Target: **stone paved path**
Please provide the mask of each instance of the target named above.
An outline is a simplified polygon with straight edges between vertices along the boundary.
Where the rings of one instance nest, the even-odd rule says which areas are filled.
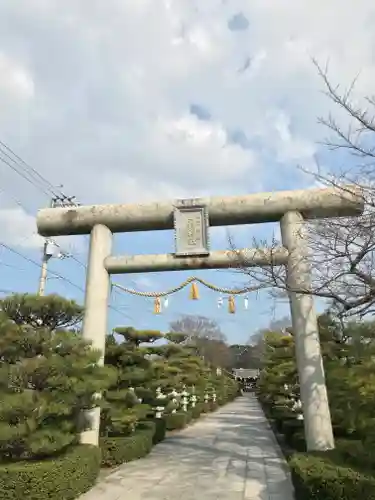
[[[170,437],[155,447],[148,457],[122,466],[103,480],[90,492],[80,497],[80,500],[293,500],[293,491],[286,464],[260,407],[253,395],[246,395],[227,405],[218,411],[203,418],[183,431]]]

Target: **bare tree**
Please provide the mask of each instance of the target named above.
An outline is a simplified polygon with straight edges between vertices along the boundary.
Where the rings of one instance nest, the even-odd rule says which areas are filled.
[[[170,332],[176,334],[183,335],[186,339],[182,342],[186,344],[194,345],[199,355],[204,357],[206,361],[215,366],[226,367],[230,367],[232,358],[230,350],[226,342],[226,338],[219,325],[215,320],[203,316],[183,315],[178,319],[170,323]]]
[[[260,329],[250,335],[246,345],[240,344],[231,345],[230,348],[232,355],[232,368],[259,369],[263,367],[263,358],[265,347],[265,335],[270,332],[277,333],[284,335],[291,332],[291,321],[290,317],[282,317],[282,318],[271,321],[268,327]]]
[[[172,321],[169,326],[171,332],[175,332],[185,334],[191,338],[203,338],[211,340],[225,341],[226,339],[225,335],[222,331],[218,323],[214,320],[204,316],[186,315],[182,315],[179,319]]]
[[[321,184],[341,189],[343,194],[347,191],[346,185],[350,184],[361,192],[365,206],[364,215],[354,218],[323,219],[306,224],[306,235],[311,251],[309,256],[312,270],[312,288],[293,290],[299,293],[310,293],[327,301],[327,307],[343,318],[356,315],[364,316],[375,312],[375,176],[375,98],[367,96],[364,100],[364,104],[360,105],[354,95],[356,80],[346,90],[332,83],[328,73],[328,67],[323,68],[314,60],[315,65],[324,85],[325,94],[340,112],[344,112],[348,124],[343,127],[333,114],[318,120],[329,131],[329,137],[323,141],[323,145],[332,151],[345,151],[351,160],[350,168],[342,169],[338,172],[326,172],[317,164],[316,169],[308,172],[302,165],[301,169],[311,174]],[[241,256],[240,272],[245,272],[252,282],[261,283],[266,287],[274,288],[272,294],[276,297],[284,297],[289,290],[286,278],[286,270],[284,266],[259,269],[249,267]],[[270,246],[272,250],[280,246],[280,242],[274,237]],[[260,249],[268,243],[254,241],[254,245]]]
[[[290,316],[284,316],[278,319],[273,319],[266,330],[269,331],[275,332],[279,332],[282,334],[289,331],[290,330],[292,325]]]

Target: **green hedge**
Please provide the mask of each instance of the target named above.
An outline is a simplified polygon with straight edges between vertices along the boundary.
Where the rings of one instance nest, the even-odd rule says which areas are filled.
[[[340,439],[336,441],[336,449],[328,452],[328,453],[332,460],[337,462],[338,460],[362,470],[369,470],[375,473],[375,450],[373,445],[369,443],[367,445],[359,440]]]
[[[194,408],[191,408],[192,418],[194,419],[199,419],[203,411],[203,404],[198,402]]]
[[[148,419],[150,420],[142,420],[138,422],[136,427],[136,431],[142,431],[149,432],[153,438],[156,432],[156,422],[152,419]]]
[[[290,441],[295,433],[302,430],[303,432],[304,425],[302,420],[298,420],[294,418],[292,419],[288,419],[281,422],[281,431],[284,435],[287,442],[291,442]]]
[[[193,419],[193,414],[192,409],[188,409],[190,410],[187,410],[186,415],[186,419],[188,425]]]
[[[304,425],[303,420],[298,420],[295,418],[289,418],[285,420],[277,421],[273,420],[275,426],[284,436],[286,444],[292,448],[297,451],[302,452],[306,451],[306,445],[304,433]]]
[[[303,422],[289,417],[287,410],[283,412],[281,408],[274,409],[270,411],[277,429],[284,435],[285,443],[295,452],[290,459],[290,465],[297,496],[297,500],[342,500],[363,498],[375,499],[375,452],[372,447],[358,440],[342,439],[336,439],[336,448],[323,453],[306,453],[306,444],[304,435]]]
[[[233,401],[237,398],[237,395],[230,395],[220,396],[219,394],[216,401],[218,406],[222,406],[227,404]]]
[[[153,444],[157,444],[165,439],[166,431],[166,422],[164,418],[157,418],[159,419],[154,419],[155,427],[155,432],[153,438]]]
[[[85,445],[73,447],[63,455],[55,458],[41,461],[26,461],[0,465],[0,500],[72,500],[89,490],[93,486],[100,471],[101,453],[99,448]]]
[[[204,402],[203,404],[202,411],[204,413],[209,413],[211,410],[210,403],[208,402],[209,403]]]
[[[375,500],[375,452],[372,447],[358,440],[336,439],[336,449],[324,452],[306,453],[306,444],[304,435],[303,422],[290,417],[287,410],[279,407],[268,409],[268,416],[272,416],[272,421],[277,430],[284,435],[285,442],[289,447],[288,454],[293,451],[289,461],[296,493],[296,500],[355,500],[360,498],[364,499]]]
[[[216,411],[219,407],[218,403],[216,402],[210,401],[209,404],[209,411],[214,412],[212,411]]]
[[[100,445],[102,452],[102,467],[113,467],[120,464],[144,457],[152,450],[154,433],[149,430],[137,429],[132,436],[118,437],[103,437],[100,441]]]
[[[306,450],[306,442],[304,432],[304,430],[300,430],[296,432],[295,432],[291,438],[290,443],[291,447],[295,450],[299,452],[305,452]]]
[[[292,473],[296,496],[296,500],[375,500],[375,478],[369,474],[363,473],[343,465],[332,463],[329,459],[329,454],[325,457],[321,454],[295,454],[289,462]]]
[[[187,414],[184,412],[175,412],[177,413],[172,413],[167,415],[166,418],[166,429],[170,431],[173,430],[177,430],[182,429],[187,425],[188,421]]]

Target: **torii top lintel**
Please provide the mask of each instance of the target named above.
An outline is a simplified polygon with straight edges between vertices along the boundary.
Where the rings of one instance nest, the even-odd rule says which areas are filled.
[[[352,185],[340,187],[261,193],[238,196],[202,198],[194,199],[194,204],[207,206],[210,226],[220,226],[256,223],[275,222],[279,221],[285,213],[292,211],[298,211],[307,219],[356,216],[361,214],[364,209],[364,201],[359,188]],[[106,225],[113,233],[126,232],[173,229],[174,225],[173,216],[173,209],[180,203],[173,201],[168,201],[143,204],[115,204],[43,209],[38,212],[37,219],[38,233],[44,236],[51,236],[89,234],[94,226],[98,224]]]

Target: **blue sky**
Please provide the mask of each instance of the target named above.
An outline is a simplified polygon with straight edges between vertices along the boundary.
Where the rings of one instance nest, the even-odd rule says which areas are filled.
[[[372,92],[375,70],[373,51],[375,35],[372,23],[375,7],[370,0],[339,2],[273,0],[248,2],[244,0],[139,0],[75,1],[15,0],[0,4],[0,139],[59,189],[76,196],[81,203],[131,203],[206,195],[230,195],[315,186],[314,176],[302,175],[298,165],[313,169],[317,158],[325,169],[333,171],[350,159],[327,152],[317,143],[326,135],[316,118],[333,112],[344,126],[347,121],[322,93],[322,84],[310,59],[315,56],[323,65],[329,58],[332,80],[345,86],[360,72],[355,94],[359,101]],[[248,312],[239,304],[235,316],[217,308],[217,295],[201,287],[201,301],[188,301],[188,289],[172,296],[169,308],[160,316],[152,315],[152,302],[115,292],[111,300],[120,313],[110,310],[110,327],[128,323],[140,328],[168,329],[168,322],[182,313],[206,315],[219,321],[230,342],[245,342],[250,334],[288,312],[285,304],[274,304],[267,295],[249,296]],[[40,262],[42,240],[36,235],[35,212],[49,203],[47,186],[39,179],[27,182],[3,161],[20,168],[19,160],[9,160],[7,150],[0,146],[0,241],[33,261]],[[170,273],[113,277],[116,282],[142,290],[166,290],[194,274],[221,286],[239,285],[244,279],[230,272],[209,271],[196,273]],[[40,268],[3,247],[0,251],[1,290],[36,291]],[[167,232],[115,235],[115,254],[173,252],[173,233]],[[52,261],[49,267],[73,283],[50,277],[46,292],[56,292],[82,301],[86,269],[72,258]],[[230,228],[238,247],[250,246],[252,239],[271,238],[275,225]],[[87,257],[87,237],[57,238],[57,242],[83,263]],[[228,248],[226,228],[212,230],[212,248]]]

